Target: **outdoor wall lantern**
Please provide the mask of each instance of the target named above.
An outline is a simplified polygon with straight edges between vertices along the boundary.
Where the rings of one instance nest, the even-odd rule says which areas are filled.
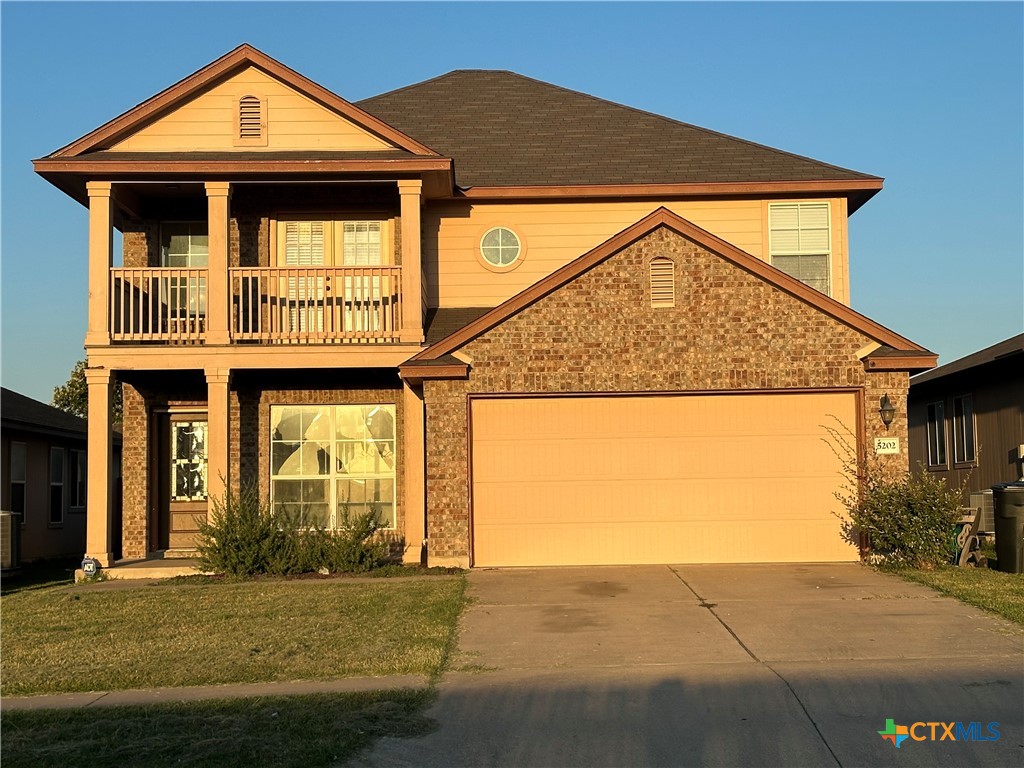
[[[888,394],[884,394],[880,401],[879,413],[887,431],[894,418],[895,412],[896,410],[889,398]]]

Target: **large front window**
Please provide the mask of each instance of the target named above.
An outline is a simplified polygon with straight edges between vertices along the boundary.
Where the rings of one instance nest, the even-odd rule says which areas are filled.
[[[395,505],[396,450],[395,445],[395,405],[330,405],[326,406],[271,406],[271,499],[275,510],[286,514],[300,526],[316,526],[334,529],[344,527],[347,517],[374,510],[384,528],[396,528]]]

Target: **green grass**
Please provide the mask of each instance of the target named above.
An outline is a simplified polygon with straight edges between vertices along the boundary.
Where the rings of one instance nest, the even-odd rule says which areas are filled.
[[[954,567],[950,566],[932,570],[903,569],[894,571],[906,579],[931,587],[944,594],[951,596],[971,605],[987,610],[1018,624],[1024,625],[1024,576],[999,572],[988,568]]]
[[[271,681],[312,680],[395,674],[423,674],[436,678],[446,662],[458,618],[465,602],[463,576],[422,579],[382,579],[371,582],[260,580],[242,582],[185,584],[155,587],[109,584],[85,587],[53,587],[15,592],[2,597],[2,692],[4,696],[66,692]]]
[[[4,712],[2,718],[4,768],[90,768],[98,764],[157,768],[177,764],[209,768],[308,767],[341,765],[382,736],[413,737],[427,734],[437,726],[422,714],[434,698],[433,690],[379,692],[193,702],[134,707]]]

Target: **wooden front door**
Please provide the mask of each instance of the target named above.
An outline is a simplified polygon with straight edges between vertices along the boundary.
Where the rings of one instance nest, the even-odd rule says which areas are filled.
[[[208,504],[207,495],[207,419],[204,413],[160,414],[157,420],[156,441],[156,472],[158,479],[157,540],[155,549],[160,550],[191,549],[195,547],[195,539],[200,522],[207,519]]]

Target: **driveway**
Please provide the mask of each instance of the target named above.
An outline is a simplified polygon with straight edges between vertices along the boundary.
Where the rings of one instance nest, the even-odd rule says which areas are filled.
[[[853,564],[832,565],[674,566],[482,570],[469,574],[471,605],[464,616],[457,654],[429,714],[439,725],[431,735],[415,740],[384,739],[365,760],[366,766],[856,766],[1024,765],[1024,630],[920,586]],[[880,737],[887,719],[909,726],[916,722],[980,724],[979,737],[997,722],[998,741],[905,740],[899,749]],[[914,734],[930,737],[930,726],[921,726]]]

